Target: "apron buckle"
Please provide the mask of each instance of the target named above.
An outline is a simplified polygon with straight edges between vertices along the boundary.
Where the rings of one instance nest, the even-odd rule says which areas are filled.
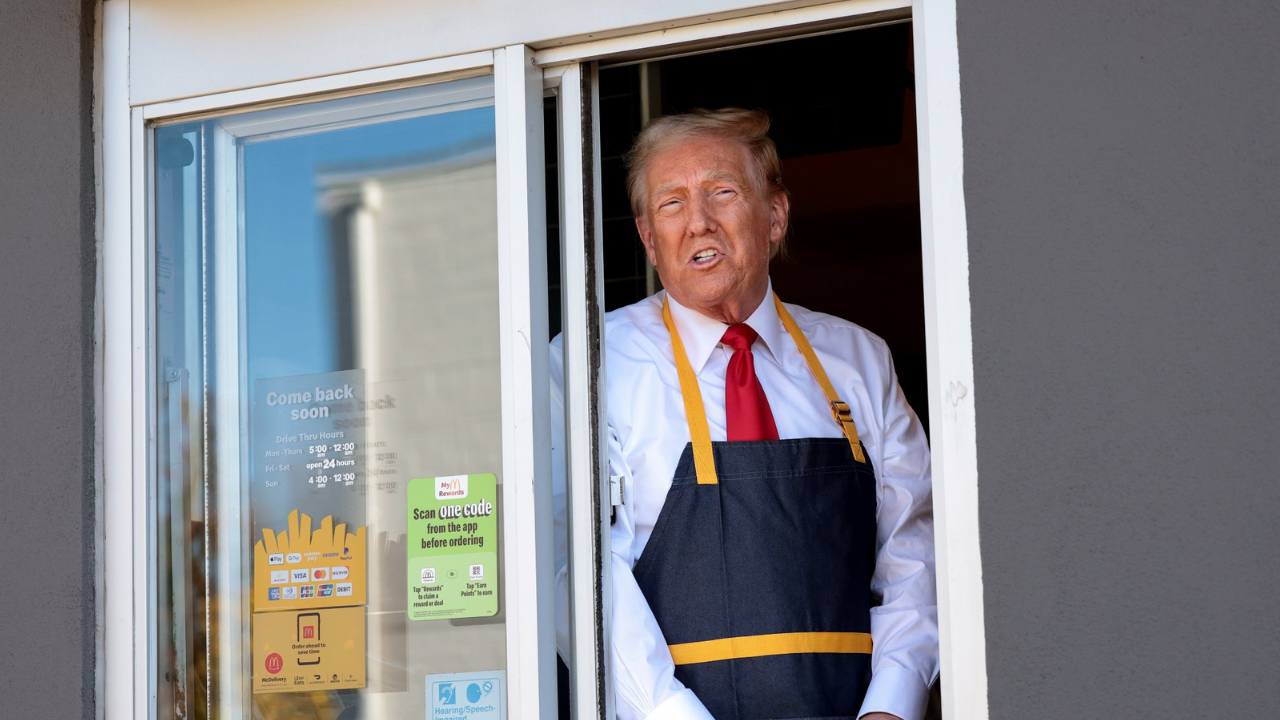
[[[851,411],[848,405],[842,401],[837,399],[830,402],[831,410],[834,419],[841,427],[850,444],[854,458],[859,462],[865,462],[865,457],[863,453],[855,422],[852,417]]]
[[[847,404],[840,400],[835,400],[830,403],[832,414],[836,422],[843,426],[854,422],[852,418],[851,411]]]

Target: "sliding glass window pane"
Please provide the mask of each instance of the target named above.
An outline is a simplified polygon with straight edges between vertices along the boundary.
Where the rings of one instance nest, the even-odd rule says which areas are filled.
[[[491,78],[481,77],[159,127],[154,130],[154,271],[156,354],[155,534],[157,711],[160,718],[423,718],[433,693],[462,706],[502,703],[505,657],[498,488],[502,457],[494,108]],[[470,672],[474,678],[459,682],[442,674]]]

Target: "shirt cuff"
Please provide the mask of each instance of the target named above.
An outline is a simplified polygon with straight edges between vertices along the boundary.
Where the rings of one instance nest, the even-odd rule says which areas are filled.
[[[859,717],[874,712],[888,713],[906,720],[921,720],[927,707],[928,697],[928,688],[921,679],[918,673],[898,666],[888,666],[875,671],[872,678],[859,713]]]
[[[685,688],[663,701],[650,713],[646,716],[646,720],[715,720],[691,689]]]

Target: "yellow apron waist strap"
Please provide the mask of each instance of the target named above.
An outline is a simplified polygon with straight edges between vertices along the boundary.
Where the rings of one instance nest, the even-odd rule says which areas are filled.
[[[872,639],[870,633],[848,632],[798,632],[735,637],[671,645],[669,649],[675,665],[683,665],[744,658],[791,654],[835,653],[840,654],[870,654],[872,650]]]

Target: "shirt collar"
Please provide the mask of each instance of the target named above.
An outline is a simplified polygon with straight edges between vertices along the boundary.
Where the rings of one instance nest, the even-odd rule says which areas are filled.
[[[699,374],[720,341],[729,325],[704,315],[697,311],[683,306],[667,293],[671,314],[686,350],[690,364],[695,374]],[[773,299],[772,285],[770,280],[764,299],[744,323],[756,331],[767,352],[777,363],[783,329]]]

